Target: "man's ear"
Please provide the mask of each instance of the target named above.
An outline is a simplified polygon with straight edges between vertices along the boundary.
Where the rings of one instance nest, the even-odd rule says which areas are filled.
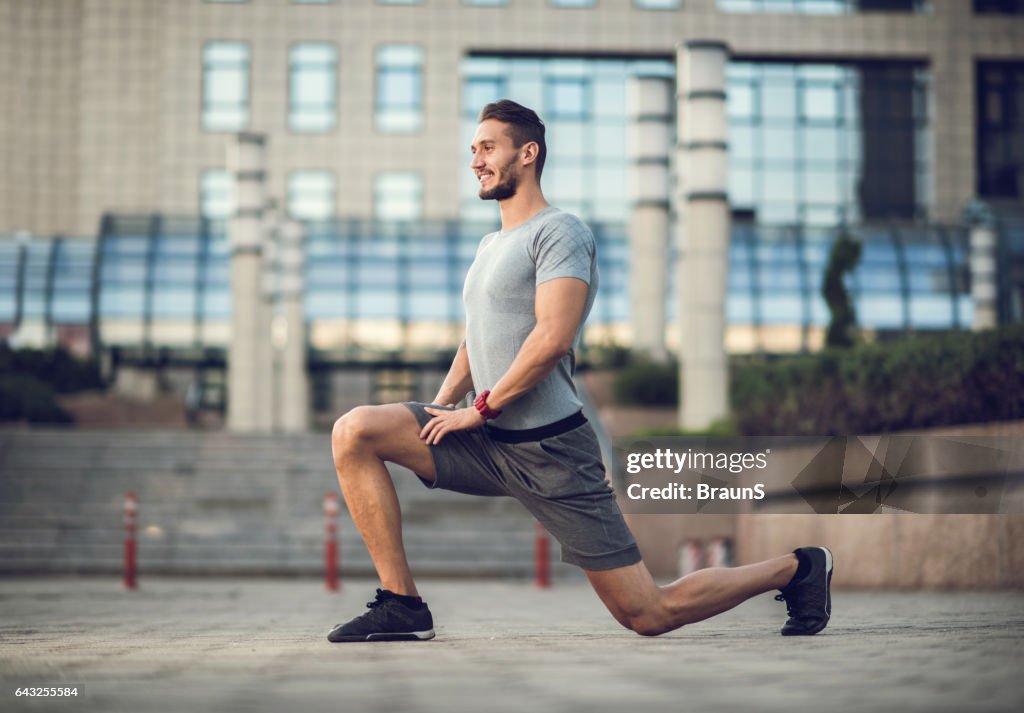
[[[535,162],[537,159],[539,151],[539,146],[537,142],[533,142],[531,141],[524,144],[520,149],[521,154],[524,165],[529,165]]]

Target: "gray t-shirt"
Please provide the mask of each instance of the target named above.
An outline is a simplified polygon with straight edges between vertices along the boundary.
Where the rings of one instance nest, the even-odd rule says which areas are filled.
[[[589,285],[587,300],[572,348],[549,375],[525,394],[505,407],[501,416],[490,423],[500,428],[523,429],[545,425],[571,415],[582,408],[572,381],[575,364],[575,351],[585,321],[592,307],[598,286],[595,242],[592,232],[579,218],[549,206],[512,230],[490,233],[483,238],[467,275],[463,293],[466,315],[466,344],[474,388],[478,393],[493,388],[509,367],[536,323],[534,307],[536,286],[552,279],[567,277],[580,279]]]

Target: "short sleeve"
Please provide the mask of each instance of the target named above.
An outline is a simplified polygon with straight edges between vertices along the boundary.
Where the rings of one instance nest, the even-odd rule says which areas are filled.
[[[544,225],[535,236],[531,251],[536,267],[536,285],[557,278],[572,277],[591,285],[594,255],[596,247],[592,232],[584,223],[574,216],[564,214],[558,218]]]

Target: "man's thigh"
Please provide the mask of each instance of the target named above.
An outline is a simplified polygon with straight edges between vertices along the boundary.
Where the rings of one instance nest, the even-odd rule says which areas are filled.
[[[360,407],[350,413],[358,419],[362,438],[367,442],[375,455],[383,460],[395,463],[411,470],[425,480],[433,482],[436,477],[435,467],[429,447],[419,436],[421,429],[415,417],[407,407],[400,403]]]

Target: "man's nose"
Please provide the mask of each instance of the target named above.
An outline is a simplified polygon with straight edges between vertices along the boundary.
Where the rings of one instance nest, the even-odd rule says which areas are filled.
[[[470,166],[471,169],[477,169],[483,167],[484,165],[481,154],[477,153],[472,155]]]

